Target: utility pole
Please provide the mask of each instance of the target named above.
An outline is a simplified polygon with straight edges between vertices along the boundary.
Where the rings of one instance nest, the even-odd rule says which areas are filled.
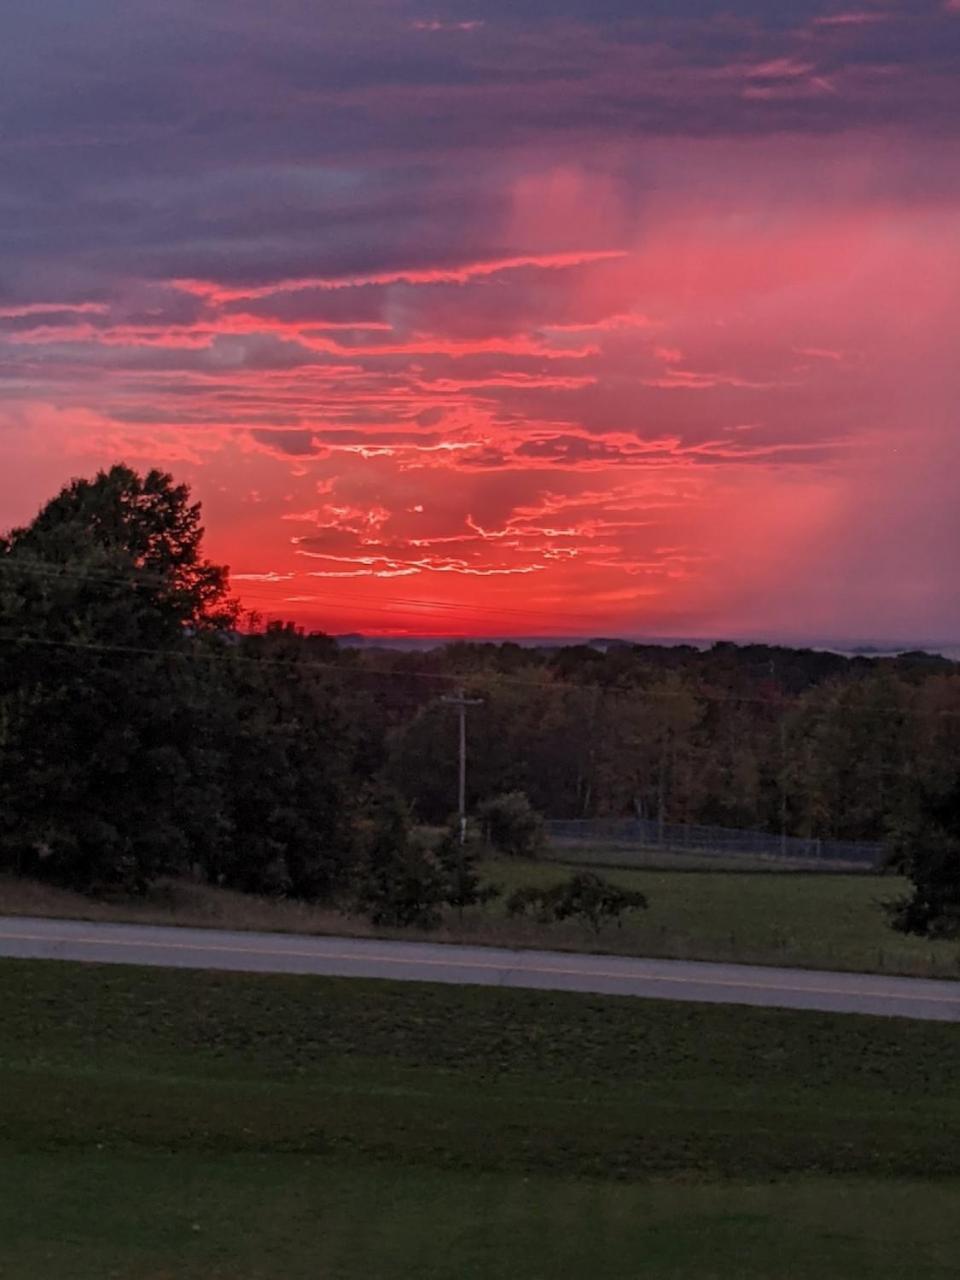
[[[459,716],[459,791],[458,802],[461,846],[465,844],[466,838],[466,720],[468,707],[482,705],[482,699],[467,699],[464,689],[459,689],[457,696],[444,696],[441,700],[458,708]]]
[[[787,742],[785,714],[782,707],[779,728],[781,766],[780,791],[781,856],[785,857],[787,852],[787,830],[788,808],[787,781]]]

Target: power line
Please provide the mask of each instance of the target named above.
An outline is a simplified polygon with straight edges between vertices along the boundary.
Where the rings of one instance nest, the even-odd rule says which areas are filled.
[[[391,597],[378,594],[377,599],[380,603],[368,605],[361,601],[344,597],[331,596],[311,590],[312,598],[322,603],[333,603],[352,606],[367,612],[390,612],[381,605],[393,605],[407,610],[420,607],[448,612],[460,611],[468,614],[485,613],[499,616],[503,615],[531,619],[544,620],[544,614],[533,609],[523,610],[502,606],[476,604],[471,602],[445,601],[414,597]],[[592,615],[564,613],[564,617],[574,622],[592,620]]]
[[[196,649],[183,650],[30,637],[0,636],[0,643],[98,653],[134,656],[155,656],[180,660],[251,664],[258,666],[270,665],[299,670],[320,670],[355,676],[366,676],[460,684],[473,679],[493,678],[498,684],[530,689],[543,693],[566,691],[596,692],[605,688],[601,685],[550,679],[539,681],[519,679],[493,671],[446,673],[319,661],[312,659],[255,657],[231,652],[225,648],[219,654]],[[640,697],[671,699],[688,696],[716,702],[752,703],[773,709],[795,699],[769,700],[755,697],[709,693],[687,689],[669,690],[651,690],[618,687],[608,691]]]
[[[284,605],[316,602],[327,609],[354,610],[358,613],[392,618],[413,613],[420,608],[441,612],[440,621],[451,622],[461,618],[465,620],[477,615],[499,616],[503,615],[541,622],[548,621],[542,613],[468,603],[409,598],[377,597],[382,603],[367,604],[354,599],[310,592],[311,600],[285,601],[270,593],[251,591],[239,587],[237,604],[253,599],[260,607],[258,611],[279,617],[289,616],[291,610]],[[127,587],[155,586],[174,592],[177,586],[168,577],[131,565],[130,576],[96,571],[81,571],[50,564],[31,564],[15,563],[0,557],[0,569],[38,577],[49,582],[68,581],[97,585]],[[590,620],[587,615],[564,614],[571,626]],[[296,583],[292,581],[282,584],[287,590],[296,589]]]
[[[56,581],[73,581],[103,585],[117,585],[126,587],[148,585],[177,590],[177,582],[169,576],[131,563],[127,573],[116,570],[103,571],[95,570],[84,571],[71,567],[58,565],[54,562],[23,563],[12,557],[0,557],[0,570],[35,576]]]
[[[393,615],[397,608],[407,611],[422,608],[441,611],[516,617],[543,621],[545,616],[543,612],[467,602],[410,597],[394,597],[378,595],[377,602],[369,604],[354,598],[314,591],[312,583],[305,583],[310,589],[310,598],[321,604],[353,608],[361,612]],[[85,571],[49,562],[28,564],[11,557],[0,557],[0,569],[23,574],[32,574],[54,580],[71,580],[109,585],[153,584],[169,588],[173,586],[169,577],[131,564],[129,578],[116,572],[92,570]],[[243,586],[231,582],[229,587],[244,599],[256,599],[282,606],[286,602],[266,593],[248,590]],[[277,585],[287,590],[295,589],[307,574],[298,579],[278,580]],[[584,614],[564,614],[573,623],[593,620],[593,616]]]
[[[177,589],[168,576],[131,565],[131,576],[82,571],[48,562],[25,564],[13,557],[0,555],[0,570],[13,570],[20,573],[32,573],[57,580],[61,579],[126,586],[154,583],[172,590]],[[541,613],[494,606],[410,597],[386,597],[378,594],[378,601],[402,607],[426,607],[438,609],[459,610],[469,613],[509,614],[513,616],[541,619]],[[393,617],[396,610],[375,604],[366,604],[353,598],[312,592],[310,597],[327,606],[352,607]],[[309,603],[305,600],[286,602],[278,600],[271,594],[248,591],[240,587],[242,596],[280,605],[287,603]],[[638,647],[673,648],[678,646],[662,644],[652,639],[624,642]],[[480,644],[495,644],[499,638],[471,637],[462,639]],[[870,660],[881,658],[895,659],[899,654],[859,655]],[[556,637],[545,635],[531,638],[546,641],[553,639],[577,640],[561,634]],[[589,616],[580,614],[564,614],[570,621],[578,621]],[[283,617],[287,611],[276,609],[268,611]],[[287,590],[295,588],[295,582],[282,583]],[[762,647],[784,649],[783,645],[773,644]],[[583,637],[582,644],[589,644],[587,637]],[[460,638],[449,637],[454,643]],[[755,699],[762,704],[766,699]],[[578,687],[595,688],[591,685]]]
[[[62,581],[96,585],[124,587],[128,589],[152,586],[175,593],[179,589],[190,590],[190,584],[185,588],[178,588],[176,582],[166,575],[131,565],[128,574],[116,572],[84,571],[57,565],[50,562],[42,564],[24,564],[0,556],[0,570],[38,577],[45,581],[56,582]],[[252,599],[275,603],[275,596],[261,593],[243,591],[244,599]],[[227,603],[234,602],[229,598]]]
[[[0,636],[0,642],[71,650],[144,656],[161,656],[174,659],[267,665],[380,678],[460,683],[466,678],[465,673],[444,673],[393,667],[388,668],[319,661],[313,659],[253,657],[224,650],[217,654],[194,648],[188,651],[65,640],[50,640],[39,637]],[[695,689],[655,690],[547,678],[541,681],[519,678],[489,670],[467,674],[470,678],[493,677],[498,684],[549,693],[570,691],[601,692],[607,691],[642,699],[672,699],[691,696],[702,702],[761,706],[770,710],[799,704],[800,699],[783,694],[773,699],[744,694],[725,694]],[[71,579],[98,584],[138,585],[153,581],[170,587],[169,577],[132,566],[135,577],[84,572],[72,568],[45,563],[26,564],[0,555],[0,567],[55,579]],[[417,601],[416,604],[445,605],[437,601]],[[415,655],[402,654],[399,661],[407,661]],[[919,710],[903,707],[904,714]],[[400,604],[409,598],[394,598]],[[945,711],[940,715],[958,714]]]
[[[671,690],[602,685],[550,679],[542,681],[524,680],[494,671],[445,673],[318,661],[314,659],[256,657],[232,652],[224,647],[220,653],[192,650],[160,649],[148,647],[0,635],[0,643],[87,652],[133,656],[156,656],[174,660],[276,667],[288,670],[317,670],[344,676],[412,680],[458,685],[492,678],[497,685],[529,689],[544,694],[567,692],[609,693],[644,700],[667,700],[690,697],[698,701],[710,703],[760,706],[770,711],[803,705],[800,697],[784,695],[775,699],[766,699],[748,695],[724,694],[687,688]],[[960,711],[942,710],[937,713],[941,718],[960,718]],[[898,714],[922,714],[922,708],[900,707]]]

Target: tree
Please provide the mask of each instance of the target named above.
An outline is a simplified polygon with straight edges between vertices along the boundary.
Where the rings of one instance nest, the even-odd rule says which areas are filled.
[[[116,465],[91,480],[75,479],[47,504],[28,527],[14,529],[0,540],[0,560],[8,577],[22,586],[33,575],[55,581],[60,570],[64,576],[84,574],[95,586],[119,585],[127,595],[135,591],[139,612],[159,624],[196,631],[226,629],[236,624],[240,608],[228,596],[228,570],[205,559],[201,553],[203,534],[200,503],[191,503],[188,486],[175,484],[171,475],[153,469],[144,477],[125,465]]]
[[[485,838],[494,849],[510,857],[523,858],[536,857],[542,849],[545,837],[543,819],[532,807],[526,795],[522,792],[515,791],[491,798],[480,807],[478,818]]]
[[[605,923],[613,919],[621,926],[623,916],[627,911],[645,909],[648,905],[645,895],[638,891],[625,890],[593,872],[580,872],[551,887],[525,886],[515,891],[507,901],[508,915],[521,916],[533,910],[541,921],[578,919],[589,923],[595,933],[599,935]]]
[[[882,837],[889,820],[901,808],[904,779],[910,776],[915,750],[916,717],[911,714],[911,689],[888,672],[879,671],[844,682],[833,681],[807,692],[784,723],[779,772],[777,806],[787,797],[788,827],[803,835],[850,840],[874,840]]]
[[[890,866],[905,873],[913,883],[912,896],[887,904],[892,926],[900,932],[925,936],[954,938],[960,936],[960,780],[954,779],[951,785],[938,792],[923,789],[916,797],[912,811],[901,819],[891,841]]]
[[[692,755],[693,740],[703,715],[694,690],[682,676],[671,673],[652,681],[641,674],[644,686],[619,689],[603,698],[597,727],[596,808],[600,814],[618,816],[629,812],[658,819],[662,823],[689,820],[694,774]]]
[[[331,901],[345,890],[355,855],[358,780],[352,769],[356,742],[327,673],[312,668],[307,650],[289,630],[276,625],[232,651],[208,673],[217,680],[221,691],[217,701],[216,756],[219,761],[220,813],[219,840],[205,844],[202,866],[209,881],[247,891],[281,893],[302,899]]]
[[[396,792],[383,791],[373,796],[366,825],[363,855],[357,874],[356,908],[375,925],[392,927],[432,929],[439,926],[446,885],[442,868],[424,838],[412,833],[408,807]]]
[[[209,658],[223,655],[223,642],[210,636],[224,630],[238,615],[227,595],[226,570],[202,559],[199,508],[189,503],[189,491],[158,471],[142,478],[126,467],[115,467],[91,481],[75,480],[45,507],[31,524],[0,539],[0,690],[5,756],[0,785],[0,864],[84,888],[112,885],[141,889],[158,873],[182,867],[190,855],[190,827],[217,825],[218,799],[211,775],[212,762],[203,750],[212,685],[203,675]]]
[[[495,885],[483,883],[479,868],[481,849],[476,840],[470,837],[463,843],[460,838],[459,821],[448,826],[437,846],[435,852],[444,877],[444,902],[456,910],[461,921],[465,909],[475,906],[482,906],[500,896],[501,890]]]

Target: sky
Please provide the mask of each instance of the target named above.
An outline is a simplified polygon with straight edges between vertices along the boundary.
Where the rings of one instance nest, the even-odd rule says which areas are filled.
[[[960,395],[960,0],[327,0],[4,0],[0,49],[0,526],[25,522],[66,481],[117,461],[170,470],[203,502],[209,554],[231,566],[233,588],[251,610],[332,632],[960,640]]]

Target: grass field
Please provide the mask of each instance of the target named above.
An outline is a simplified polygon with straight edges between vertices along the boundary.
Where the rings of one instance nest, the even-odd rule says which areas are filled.
[[[163,1157],[37,1156],[0,1164],[0,1176],[15,1175],[20,1193],[0,1200],[0,1274],[13,1280],[318,1280],[636,1280],[904,1280],[954,1280],[960,1241],[956,1204],[960,1186],[905,1182],[798,1181],[771,1185],[628,1185],[542,1176],[522,1178],[371,1166],[359,1170],[300,1157]]]
[[[622,929],[608,928],[598,938],[590,929],[573,924],[543,926],[535,922],[506,920],[501,902],[484,912],[468,913],[462,922],[452,917],[435,940],[612,952],[625,954],[960,978],[960,946],[954,941],[929,942],[895,933],[888,925],[880,904],[905,893],[907,883],[895,877],[650,869],[606,872],[613,881],[644,891],[650,909],[627,918]],[[187,883],[166,884],[147,900],[105,903],[26,882],[0,880],[0,912],[313,933],[374,934],[362,920],[291,902],[271,901]],[[485,874],[508,890],[524,883],[549,883],[570,874],[571,868],[550,862],[489,862]]]
[[[0,1271],[5,1280],[212,1277],[235,1280],[514,1277],[794,1280],[837,1277],[953,1277],[960,1243],[959,1028],[948,1025],[496,990],[6,961],[0,963]]]
[[[891,876],[654,870],[604,872],[617,883],[646,893],[650,909],[630,916],[622,928],[605,930],[601,938],[602,949],[641,955],[960,978],[960,946],[955,942],[931,942],[893,932],[888,923],[881,903],[907,893],[907,881]],[[570,868],[547,862],[520,863],[501,860],[488,866],[488,875],[508,890],[522,883],[551,883],[570,874]],[[568,930],[572,944],[580,945],[584,930]],[[566,931],[552,927],[559,940]]]

